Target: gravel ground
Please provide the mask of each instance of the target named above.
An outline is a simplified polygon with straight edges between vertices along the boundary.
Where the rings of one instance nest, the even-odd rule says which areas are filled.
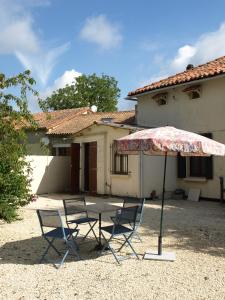
[[[0,223],[0,261],[1,265],[0,280],[1,299],[149,299],[225,299],[225,206],[211,202],[192,202],[177,200],[167,200],[165,208],[165,229],[163,243],[164,251],[172,251],[176,253],[176,262],[166,262],[141,260],[146,249],[156,250],[160,213],[160,201],[149,202],[145,205],[144,218],[140,232],[143,242],[134,242],[133,246],[140,255],[140,260],[132,258],[123,261],[121,265],[117,265],[112,255],[98,256],[98,252],[92,251],[96,241],[90,238],[88,242],[80,246],[80,250],[83,260],[74,261],[72,257],[67,259],[61,269],[57,270],[50,264],[39,264],[38,262],[46,245],[40,235],[40,229],[35,211],[37,207],[62,208],[62,195],[52,195],[47,198],[41,197],[35,202],[20,211],[21,219],[12,224]],[[117,204],[121,203],[121,199],[87,197],[88,202],[93,203],[104,201]],[[104,216],[104,222],[109,222],[109,216]],[[83,226],[80,231],[84,233],[87,227]],[[128,247],[122,254],[127,255]]]

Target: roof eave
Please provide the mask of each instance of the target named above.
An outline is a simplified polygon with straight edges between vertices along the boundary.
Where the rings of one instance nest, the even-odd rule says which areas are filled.
[[[128,96],[130,95],[127,96],[124,98],[125,100],[136,101],[138,100],[137,97],[133,96]]]
[[[225,73],[223,74],[215,75],[213,76],[200,79],[198,79],[182,83],[164,87],[160,88],[158,88],[148,91],[129,96],[129,94],[125,99],[130,97],[137,98],[138,101],[138,97],[141,96],[149,94],[153,94],[153,93],[167,90],[172,89],[178,87],[186,86],[190,84],[201,83],[210,80],[225,77]]]

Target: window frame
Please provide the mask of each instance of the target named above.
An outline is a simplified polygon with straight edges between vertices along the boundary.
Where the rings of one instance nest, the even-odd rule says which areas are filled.
[[[126,154],[118,154],[115,148],[115,142],[114,140],[111,146],[111,173],[115,175],[128,175],[129,173],[129,166],[128,161],[129,163],[128,155]]]
[[[177,178],[184,179],[192,178],[195,179],[201,178],[209,180],[209,179],[213,179],[213,156],[204,157],[198,156],[194,157],[183,157],[179,155],[177,157]],[[191,168],[191,163],[195,163],[193,162],[195,161],[200,164],[202,169],[201,170],[200,169],[198,174],[194,174],[194,172]],[[202,133],[201,135],[212,139],[212,133]]]

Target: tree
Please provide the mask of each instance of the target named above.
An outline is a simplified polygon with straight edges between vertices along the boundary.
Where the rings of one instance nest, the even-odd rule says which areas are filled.
[[[53,92],[53,94],[42,101],[42,105],[46,108],[52,110],[66,109],[73,108],[86,107],[90,107],[95,104],[100,112],[109,111],[115,111],[117,110],[116,106],[120,95],[120,91],[117,85],[118,83],[115,78],[103,74],[103,75],[99,77],[95,74],[90,75],[85,75],[79,76],[76,80],[72,85],[68,85],[64,88],[59,89]]]
[[[25,125],[36,126],[28,109],[27,100],[27,93],[31,92],[33,94],[37,96],[37,92],[32,89],[32,85],[35,83],[34,79],[30,77],[30,71],[23,72],[14,77],[6,78],[5,74],[0,74],[0,218],[10,222],[17,217],[17,209],[22,206],[28,203],[31,199],[29,174],[31,170],[29,163],[25,160],[26,150],[26,135],[24,129]]]

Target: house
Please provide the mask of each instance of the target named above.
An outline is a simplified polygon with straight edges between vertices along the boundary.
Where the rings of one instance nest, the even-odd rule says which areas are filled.
[[[78,116],[82,115],[91,114],[92,112],[90,108],[86,107],[71,109],[64,110],[60,110],[49,112],[41,112],[33,114],[34,119],[37,124],[37,130],[34,132],[33,130],[29,130],[29,128],[26,129],[28,140],[28,151],[29,155],[45,155],[51,153],[51,149],[46,147],[42,147],[49,141],[46,138],[46,134],[55,129],[59,126],[72,119]]]
[[[140,129],[135,124],[135,111],[107,112],[93,112],[89,109],[86,108],[78,110],[66,110],[49,112],[46,119],[46,113],[39,113],[34,115],[38,125],[36,140],[30,131],[29,141],[34,143],[31,145],[33,162],[34,172],[33,189],[40,193],[67,191],[74,193],[85,192],[92,194],[107,194],[132,196],[136,197],[140,194],[139,173],[139,157],[135,156],[131,159],[126,155],[118,155],[114,148],[114,140],[118,138]],[[39,138],[47,145],[48,155],[38,145]]]
[[[169,125],[182,129],[198,133],[214,139],[225,144],[225,56],[198,66],[188,65],[186,69],[182,72],[161,80],[137,89],[128,94],[128,98],[137,101],[137,125],[141,126],[156,127]],[[200,158],[202,157],[175,158],[170,157],[169,160],[169,165],[167,173],[167,190],[171,191],[177,188],[183,188],[187,191],[191,188],[200,188],[202,197],[216,199],[220,197],[219,184],[219,176],[225,176],[225,159],[220,157]],[[144,178],[149,178],[144,184],[144,192],[146,197],[152,189],[160,193],[161,187],[161,183],[155,181],[155,176],[162,178],[161,170],[162,168],[162,158],[152,157],[144,157]],[[153,181],[149,180],[153,177]]]

